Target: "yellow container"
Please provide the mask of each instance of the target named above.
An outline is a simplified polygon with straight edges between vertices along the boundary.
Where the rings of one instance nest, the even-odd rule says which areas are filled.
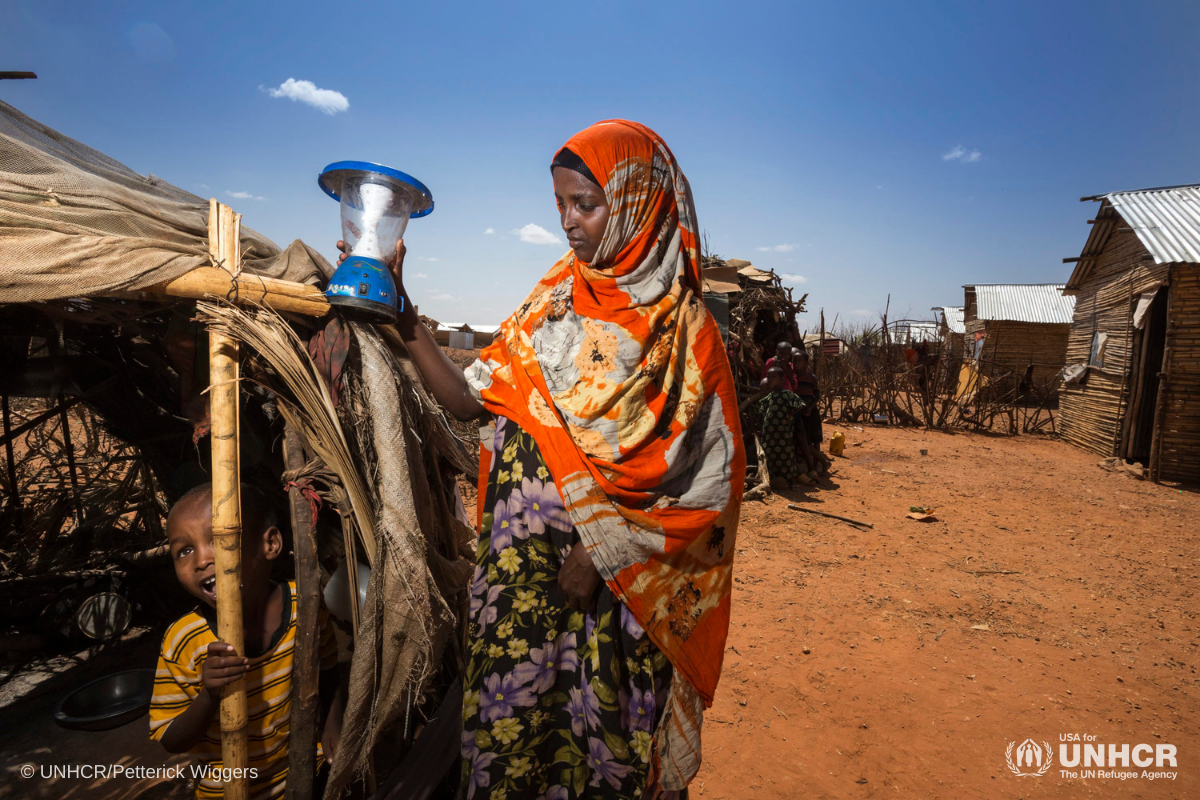
[[[839,431],[834,433],[830,438],[829,447],[830,454],[836,456],[841,456],[844,450],[845,444],[845,437],[843,433]]]

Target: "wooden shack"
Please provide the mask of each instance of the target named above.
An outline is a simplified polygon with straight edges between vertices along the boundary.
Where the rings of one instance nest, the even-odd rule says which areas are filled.
[[[1095,453],[1137,461],[1148,467],[1151,479],[1194,481],[1200,479],[1200,266],[1200,186],[1192,185],[1118,192],[1083,199],[1101,203],[1080,256],[1064,260],[1076,264],[1064,292],[1076,299],[1067,360],[1073,374],[1061,397],[1061,434],[1068,440]]]
[[[990,375],[995,383],[1042,387],[1050,385],[1066,363],[1067,344],[1075,298],[1062,296],[1063,284],[977,284],[964,286],[963,320],[965,357],[975,359],[984,375]]]

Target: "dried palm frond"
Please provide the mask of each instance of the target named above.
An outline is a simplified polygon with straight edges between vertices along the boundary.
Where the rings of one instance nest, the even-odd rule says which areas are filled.
[[[388,344],[371,325],[350,324],[355,357],[347,371],[340,418],[331,403],[328,389],[298,336],[281,316],[264,307],[244,310],[222,304],[203,303],[198,306],[202,321],[248,345],[277,375],[267,381],[288,424],[296,427],[307,443],[342,480],[373,563],[361,620],[357,628],[341,740],[326,789],[326,797],[338,797],[355,774],[368,773],[375,746],[392,741],[383,735],[394,728],[408,738],[410,716],[435,682],[454,678],[458,656],[445,652],[462,638],[473,559],[461,557],[466,538],[459,537],[446,490],[441,460],[465,461],[465,455],[416,378],[407,373]]]
[[[278,406],[283,417],[339,478],[349,498],[353,518],[369,562],[373,567],[376,557],[376,540],[375,515],[368,482],[351,450],[330,396],[329,388],[310,356],[304,344],[285,319],[266,307],[255,307],[245,310],[229,304],[198,302],[197,309],[200,319],[215,330],[246,343],[273,369],[282,385],[278,387]]]

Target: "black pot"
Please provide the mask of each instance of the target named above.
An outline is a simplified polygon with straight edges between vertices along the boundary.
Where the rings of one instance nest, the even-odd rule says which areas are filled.
[[[149,708],[154,687],[155,669],[137,669],[111,674],[91,682],[65,696],[58,705],[54,715],[56,723],[62,727],[70,729],[98,731],[117,727],[141,717]]]

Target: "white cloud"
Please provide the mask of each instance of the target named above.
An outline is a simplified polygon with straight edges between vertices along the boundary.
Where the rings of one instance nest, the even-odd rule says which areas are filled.
[[[495,229],[492,227],[488,227],[484,232],[485,235],[490,235],[495,234]]]
[[[764,252],[792,252],[797,247],[793,244],[778,244],[780,245],[756,247],[756,250]]]
[[[423,279],[427,279],[429,276],[422,272],[417,272],[412,275],[412,277]]]
[[[436,293],[432,295],[431,299],[435,300],[450,301],[457,301],[457,298],[449,294],[445,293]]]
[[[519,236],[521,241],[534,244],[545,245],[561,245],[562,241],[558,237],[539,225],[531,223],[519,229],[515,229],[513,233]]]
[[[862,309],[855,309],[852,313],[859,316],[871,316],[872,312],[868,310]]]
[[[274,98],[287,98],[310,105],[327,114],[333,114],[346,111],[349,107],[348,99],[338,91],[318,88],[312,81],[289,78],[276,89],[263,89]]]
[[[784,281],[791,283],[804,283],[808,280],[804,276],[796,274],[781,273],[780,276]]]
[[[243,191],[234,191],[226,190],[226,194],[231,197],[237,199],[246,199],[260,201],[266,200],[268,198],[261,196],[256,196],[249,192]]]
[[[439,257],[417,257],[421,260],[429,262],[435,262],[439,261]]]
[[[942,156],[943,160],[950,161],[959,161],[963,163],[974,163],[981,160],[983,154],[978,150],[968,150],[961,145],[957,145]]]

